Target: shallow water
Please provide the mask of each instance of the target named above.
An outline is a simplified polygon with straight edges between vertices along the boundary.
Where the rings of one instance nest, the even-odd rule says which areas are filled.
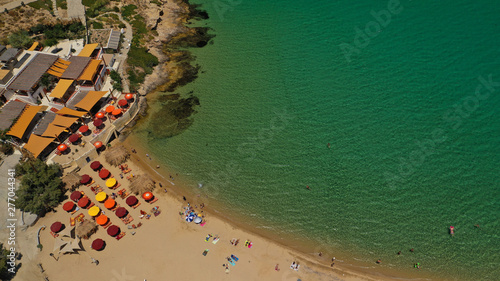
[[[211,45],[194,51],[202,71],[196,81],[178,90],[186,96],[191,90],[201,100],[192,126],[180,135],[168,139],[156,138],[147,120],[139,126],[133,138],[147,140],[147,149],[164,163],[205,186],[199,190],[194,183],[192,188],[225,206],[220,211],[250,216],[256,227],[313,241],[322,249],[335,249],[350,253],[362,263],[371,264],[379,258],[385,261],[383,267],[410,269],[415,262],[420,262],[425,270],[434,276],[463,280],[498,280],[500,208],[500,102],[499,87],[483,81],[500,81],[500,27],[498,21],[500,6],[494,1],[443,1],[435,2],[401,1],[397,15],[392,13],[390,22],[378,32],[371,11],[387,10],[387,2],[371,1],[263,1],[206,1],[203,6],[211,17],[206,23],[216,35]],[[369,40],[356,47],[356,26],[363,30],[368,25],[374,30]],[[358,48],[348,60],[340,47],[342,42]],[[397,257],[395,253],[415,247],[415,254]],[[450,224],[456,227],[456,235],[452,238],[448,231]],[[159,106],[153,104],[151,110],[160,110]]]

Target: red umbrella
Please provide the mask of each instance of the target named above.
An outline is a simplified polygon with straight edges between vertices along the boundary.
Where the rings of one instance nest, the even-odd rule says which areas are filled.
[[[63,210],[67,211],[68,212],[72,211],[74,209],[75,205],[72,201],[70,201],[66,202],[63,206]]]
[[[105,114],[103,112],[100,112],[96,113],[95,117],[99,118],[100,119],[105,117]]]
[[[85,208],[90,202],[88,198],[89,197],[83,197],[85,198],[81,198],[78,202],[78,206],[82,208]]]
[[[110,173],[107,169],[103,169],[99,172],[99,176],[103,179],[107,178],[110,174]]]
[[[57,148],[58,150],[62,152],[66,150],[68,147],[66,144],[60,144]]]
[[[116,215],[120,218],[125,217],[128,213],[127,209],[123,207],[119,207],[115,212]]]
[[[81,133],[84,133],[88,131],[89,129],[90,128],[86,125],[84,125],[80,127],[79,130]]]
[[[123,99],[122,99],[118,101],[118,105],[123,107],[127,105],[128,104],[127,100]]]
[[[95,119],[93,123],[94,125],[94,126],[98,127],[102,125],[103,123],[102,119],[96,119],[96,121]]]
[[[84,184],[88,184],[86,183],[90,182],[91,178],[89,175],[85,174],[82,176],[82,180],[81,178],[80,183]]]
[[[70,196],[71,200],[75,201],[75,202],[79,200],[82,196],[81,192],[77,191],[74,191]]]
[[[101,163],[98,161],[93,161],[90,166],[92,168],[90,169],[97,170],[101,167]]]
[[[137,204],[138,200],[135,196],[131,195],[133,196],[129,196],[126,200],[126,202],[129,206],[133,206]]]
[[[110,106],[106,107],[105,111],[107,112],[105,113],[110,113],[116,108],[112,105],[108,105]]]
[[[61,222],[56,222],[52,224],[50,228],[52,232],[56,233],[60,231],[61,230],[63,225],[62,224]]]
[[[103,240],[101,239],[97,239],[92,242],[91,248],[98,251],[102,250],[104,248],[104,244],[105,244]]]
[[[143,199],[146,199],[144,200],[148,201],[154,198],[153,194],[150,192],[146,192],[142,195]]]
[[[115,225],[111,225],[107,230],[108,235],[112,236],[113,237],[120,233],[120,229],[119,227]]]
[[[79,140],[79,135],[77,134],[73,134],[69,137],[69,141],[73,143]]]
[[[125,99],[129,100],[132,99],[133,99],[133,94],[129,93],[125,95]]]
[[[96,141],[94,144],[94,145],[97,149],[101,147],[102,147],[103,143],[100,141]]]

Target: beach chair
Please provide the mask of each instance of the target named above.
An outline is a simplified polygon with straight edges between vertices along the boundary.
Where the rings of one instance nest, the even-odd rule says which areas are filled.
[[[124,232],[122,232],[115,237],[118,241],[119,240],[125,236],[127,234]]]
[[[142,204],[140,203],[142,202],[139,202],[135,205],[131,207],[135,209]]]
[[[155,197],[154,199],[148,202],[149,203],[151,204],[157,201],[158,201],[158,197]]]
[[[76,212],[80,210],[81,209],[77,206],[74,211],[71,212],[71,215],[75,214]]]
[[[71,226],[75,226],[76,223],[75,218],[71,217],[70,218],[70,224]]]
[[[55,233],[51,231],[50,230],[50,234],[55,238],[59,236],[60,235]]]
[[[88,207],[86,208],[89,209],[94,206],[96,205],[94,203],[90,201],[90,203]]]
[[[86,186],[90,186],[94,184],[95,182],[92,178],[92,182],[91,182],[87,184],[86,185]]]
[[[109,221],[108,219],[108,221],[109,222],[102,226],[104,229],[106,229],[112,224],[110,219]]]

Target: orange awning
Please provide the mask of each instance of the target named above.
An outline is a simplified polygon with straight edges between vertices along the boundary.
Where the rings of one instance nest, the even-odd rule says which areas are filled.
[[[91,60],[90,62],[84,70],[83,72],[78,79],[78,81],[87,80],[91,81],[94,79],[93,78],[97,72],[98,68],[102,61],[103,60]]]
[[[63,107],[62,109],[56,112],[56,114],[63,115],[68,115],[77,117],[81,117],[86,114],[86,112],[74,110],[71,109],[66,107]]]
[[[68,128],[76,121],[79,119],[76,117],[68,117],[60,115],[56,115],[56,116],[52,123],[51,124],[63,127]]]
[[[61,79],[56,86],[52,91],[50,94],[51,97],[56,98],[62,98],[73,82],[73,80],[63,79]]]
[[[75,107],[88,111],[90,111],[95,104],[108,92],[106,91],[89,91],[85,97],[79,102],[75,105]]]
[[[32,134],[28,141],[24,147],[24,148],[32,153],[35,158],[37,158],[40,153],[53,141],[54,141],[54,137],[43,137]]]
[[[26,130],[34,118],[37,113],[43,108],[46,108],[42,106],[39,106],[27,105],[23,112],[20,116],[17,121],[11,128],[7,134],[8,135],[14,136],[19,138],[20,139],[22,138]]]
[[[60,58],[58,58],[54,64],[47,70],[47,74],[48,73],[57,77],[61,77],[62,75],[68,67],[70,63],[69,61],[64,60]]]
[[[39,42],[34,42],[30,48],[29,47],[28,51],[34,51],[39,44]]]
[[[89,44],[85,45],[81,52],[78,55],[78,56],[83,57],[90,57],[94,50],[97,48],[98,44],[99,43],[94,43],[96,44]]]
[[[65,127],[57,126],[52,123],[48,125],[47,128],[41,136],[46,137],[55,137],[59,136],[62,132],[66,130],[66,128]]]

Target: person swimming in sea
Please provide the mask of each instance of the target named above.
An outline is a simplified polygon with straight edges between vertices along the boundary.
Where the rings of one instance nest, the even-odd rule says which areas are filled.
[[[331,146],[329,142],[327,145],[328,148],[331,148]]]
[[[310,188],[307,184],[306,187],[306,189],[310,190]]]

